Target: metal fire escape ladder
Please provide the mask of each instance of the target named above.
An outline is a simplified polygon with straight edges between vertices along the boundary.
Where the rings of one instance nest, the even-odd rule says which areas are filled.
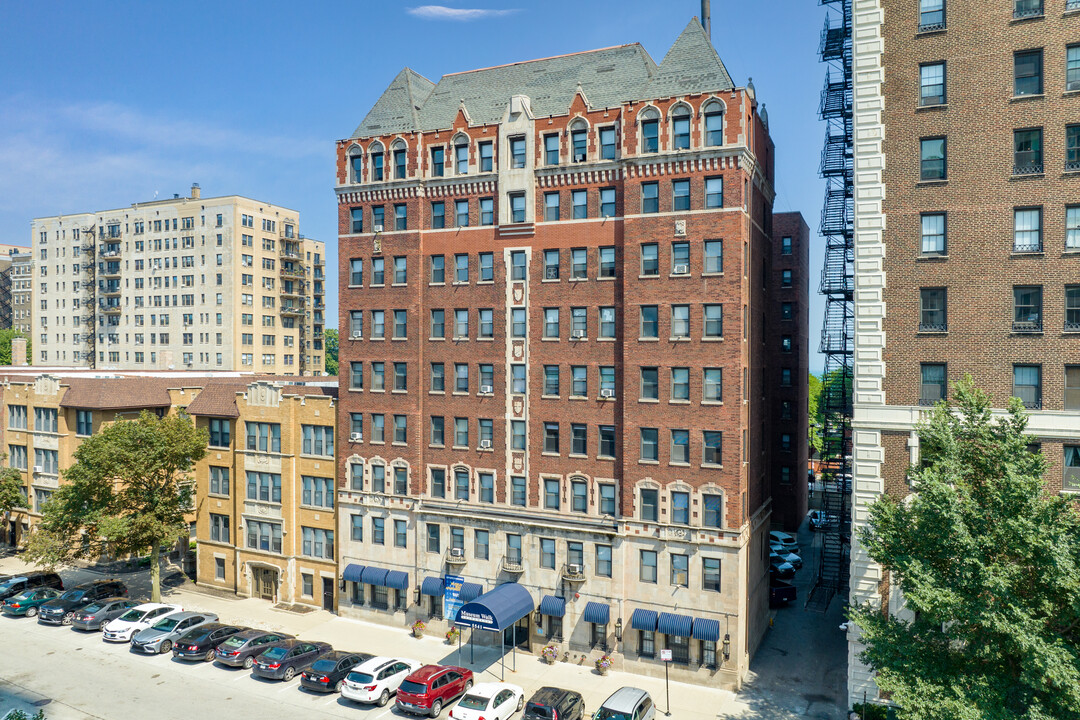
[[[81,247],[83,258],[82,268],[85,273],[81,282],[88,295],[82,299],[82,308],[86,310],[86,314],[81,316],[81,321],[86,331],[84,335],[86,348],[83,355],[87,368],[96,369],[96,341],[98,329],[97,324],[98,313],[96,272],[97,268],[97,228],[94,224],[81,230],[85,242]]]
[[[819,0],[828,9],[819,47],[821,61],[829,65],[819,104],[819,113],[827,128],[818,171],[827,182],[819,230],[825,244],[825,258],[819,291],[825,296],[826,307],[819,351],[825,356],[823,389],[819,407],[824,417],[822,458],[829,458],[819,469],[819,478],[822,482],[821,509],[827,517],[839,520],[827,524],[820,534],[821,544],[817,579],[806,601],[806,609],[825,612],[836,595],[846,596],[849,583],[852,472],[851,463],[851,429],[854,329],[854,201],[852,35],[852,0]]]

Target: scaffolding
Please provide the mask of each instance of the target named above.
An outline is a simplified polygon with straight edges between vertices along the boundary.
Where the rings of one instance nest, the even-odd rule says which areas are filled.
[[[850,571],[852,469],[851,464],[851,425],[854,333],[854,200],[852,34],[852,0],[818,0],[828,10],[819,45],[820,59],[829,66],[819,105],[819,116],[827,124],[819,171],[827,184],[819,229],[825,245],[825,256],[819,292],[825,296],[825,314],[819,351],[826,357],[819,408],[825,420],[821,429],[823,462],[820,467],[821,509],[829,521],[822,527],[818,576],[806,602],[806,609],[825,612],[836,595],[847,596]]]

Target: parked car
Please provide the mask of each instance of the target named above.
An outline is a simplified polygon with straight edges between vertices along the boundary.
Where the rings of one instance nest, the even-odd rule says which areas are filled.
[[[779,556],[792,565],[795,570],[801,569],[803,565],[803,562],[800,556],[794,553],[788,552],[784,549],[782,545],[776,544],[770,545],[771,553]]]
[[[188,611],[167,615],[156,621],[153,625],[134,634],[131,640],[131,650],[147,654],[168,653],[177,639],[189,632],[206,624],[217,621],[218,617],[215,613],[193,612]]]
[[[215,622],[211,622],[199,626],[189,631],[175,640],[172,649],[174,658],[186,660],[196,660],[213,661],[216,656],[216,647],[233,635],[246,629],[242,626],[230,625]]]
[[[283,633],[252,629],[240,632],[227,638],[215,651],[215,658],[218,663],[232,667],[241,667],[245,669],[251,669],[254,663],[255,657],[272,647],[291,639],[293,636]]]
[[[129,642],[134,634],[149,627],[158,620],[172,613],[178,613],[183,611],[182,606],[174,604],[145,603],[136,606],[103,626],[102,640],[109,642]]]
[[[578,692],[552,687],[542,687],[531,697],[524,707],[523,720],[585,720],[585,709],[583,697]]]
[[[776,578],[789,578],[794,576],[795,572],[795,567],[775,553],[770,553],[770,570]]]
[[[2,610],[4,615],[33,617],[37,615],[42,604],[60,596],[60,592],[52,588],[40,587],[23,591],[3,601]]]
[[[770,531],[769,536],[769,541],[770,545],[775,544],[780,544],[786,551],[798,554],[799,548],[797,541],[794,536],[788,533],[780,531]]]
[[[0,600],[4,600],[25,590],[40,587],[48,587],[62,591],[63,583],[59,575],[53,572],[32,572],[19,575],[11,576],[0,582]]]
[[[94,601],[75,613],[71,621],[71,626],[76,629],[87,631],[97,631],[110,621],[122,615],[128,610],[137,606],[138,602],[127,598],[119,597],[110,597]]]
[[[823,511],[819,510],[815,510],[810,512],[809,523],[809,527],[812,531],[821,530],[825,530],[833,528],[838,524],[838,517],[834,514],[827,514]]]
[[[322,656],[311,664],[310,668],[301,674],[300,683],[301,687],[311,690],[322,692],[337,692],[342,689],[345,678],[354,667],[374,657],[370,654],[335,650]]]
[[[418,661],[400,658],[374,657],[353,668],[347,675],[341,689],[342,697],[354,702],[365,703],[376,703],[380,708],[387,704],[391,696],[396,694],[403,680],[423,665]]]
[[[305,641],[297,639],[290,639],[266,650],[256,658],[253,667],[253,674],[268,679],[289,681],[298,673],[308,669],[315,661],[334,650],[329,643]]]
[[[469,690],[473,685],[473,672],[466,668],[455,666],[425,665],[408,676],[400,685],[396,699],[396,708],[404,712],[438,717],[445,706]]]
[[[781,607],[797,599],[797,588],[792,584],[779,579],[773,575],[770,579],[770,597],[769,602],[770,608],[774,608]]]
[[[622,687],[603,702],[594,715],[594,720],[654,720],[656,712],[655,707],[650,695],[646,691],[631,687]]]
[[[450,713],[451,720],[507,720],[524,706],[524,690],[519,686],[507,683],[493,682],[477,684],[467,691]]]
[[[128,589],[123,583],[116,580],[100,580],[79,585],[69,590],[58,598],[44,604],[40,609],[37,621],[42,624],[63,625],[70,625],[75,612],[96,600],[114,596],[127,597]]]

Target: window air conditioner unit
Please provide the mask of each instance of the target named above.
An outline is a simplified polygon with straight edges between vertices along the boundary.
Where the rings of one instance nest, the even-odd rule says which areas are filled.
[[[480,449],[491,449],[492,445],[490,440],[485,439],[480,441],[479,446]]]
[[[600,390],[600,398],[613,398],[615,393],[613,389],[605,388]]]
[[[688,265],[684,264],[674,265],[674,274],[688,274],[689,270]]]
[[[577,162],[583,162],[587,159],[585,154],[575,154],[574,157],[574,161]]]
[[[353,332],[350,336],[351,339],[362,339],[362,333],[358,332]]]
[[[33,472],[36,473],[42,473],[43,471],[43,467],[41,466],[34,466],[33,468]]]
[[[490,385],[482,385],[480,388],[480,392],[483,394],[489,394],[493,392],[493,387]]]
[[[557,267],[550,267],[546,269],[546,279],[558,279],[559,275],[559,271]]]
[[[578,564],[569,564],[567,567],[568,574],[573,575],[581,575],[583,571],[582,565]]]
[[[357,433],[355,432],[350,434],[350,442],[359,442],[363,440],[363,436],[362,433]]]
[[[464,550],[459,548],[452,548],[450,551],[450,556],[454,558],[464,558]]]
[[[578,339],[582,339],[586,337],[586,330],[575,330],[572,334],[572,338]]]
[[[376,224],[372,226],[375,233],[379,233],[383,231],[383,225],[381,224]]]

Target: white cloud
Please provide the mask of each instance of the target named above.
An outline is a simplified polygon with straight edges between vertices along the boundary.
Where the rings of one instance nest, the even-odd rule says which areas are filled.
[[[471,21],[491,17],[496,17],[508,15],[517,12],[517,9],[490,9],[468,8],[453,8],[437,5],[426,5],[407,9],[408,14],[425,19],[433,20]]]

